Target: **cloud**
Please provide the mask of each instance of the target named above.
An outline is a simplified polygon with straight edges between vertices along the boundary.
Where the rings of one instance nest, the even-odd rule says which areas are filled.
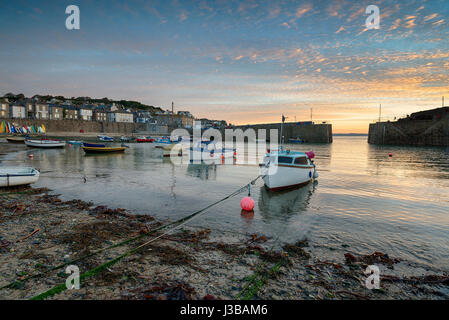
[[[338,34],[346,29],[342,26],[334,33]]]
[[[296,12],[295,14],[296,18],[300,18],[308,12],[312,10],[312,8],[311,4],[306,4],[297,8]]]

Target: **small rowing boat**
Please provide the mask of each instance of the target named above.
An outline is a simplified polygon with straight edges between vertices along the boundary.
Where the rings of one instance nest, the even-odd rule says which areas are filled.
[[[304,143],[304,140],[298,137],[296,138],[291,138],[287,141],[290,143]]]
[[[113,138],[106,135],[99,135],[97,136],[100,141],[111,142],[115,141],[114,140]]]
[[[25,139],[24,137],[7,137],[6,140],[11,143],[24,143]]]
[[[2,167],[0,170],[0,187],[8,187],[13,186],[26,185],[34,183],[38,180],[40,175],[39,171],[33,168],[29,167]]]
[[[127,147],[108,147],[104,146],[100,147],[95,147],[83,146],[82,148],[85,152],[90,154],[93,153],[113,153],[124,152],[126,148]]]
[[[59,140],[55,140],[45,139],[37,140],[25,139],[25,144],[30,147],[43,148],[63,148],[65,145],[65,141]]]
[[[67,144],[74,145],[79,145],[79,146],[83,145],[83,141],[76,141],[72,140],[67,142],[69,143]]]

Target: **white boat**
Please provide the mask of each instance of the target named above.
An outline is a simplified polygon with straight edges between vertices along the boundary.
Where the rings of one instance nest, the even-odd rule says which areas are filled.
[[[113,142],[114,140],[113,138],[106,135],[97,135],[97,137],[100,141]]]
[[[190,148],[190,161],[193,162],[210,161],[227,159],[228,158],[233,158],[235,155],[236,149],[217,148],[215,141],[211,141],[198,141],[194,147]]]
[[[0,167],[0,187],[6,187],[22,185],[26,185],[34,183],[38,180],[40,175],[39,171],[33,168],[29,167]]]
[[[43,148],[63,148],[65,145],[65,141],[59,140],[55,140],[45,139],[37,140],[25,139],[25,144],[30,147]]]
[[[307,153],[283,150],[281,146],[280,150],[271,151],[265,155],[263,164],[260,164],[261,172],[266,187],[270,190],[274,191],[296,187],[308,184],[312,180],[319,177],[312,159],[314,156],[314,152],[307,152]]]

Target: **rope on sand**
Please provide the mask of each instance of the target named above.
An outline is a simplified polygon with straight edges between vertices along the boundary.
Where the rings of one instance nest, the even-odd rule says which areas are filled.
[[[137,237],[124,241],[120,243],[94,252],[82,258],[77,259],[54,268],[48,271],[59,269],[67,265],[106,250],[117,247],[126,243],[129,243],[160,230],[173,226],[173,227],[162,234],[122,254],[117,257],[90,270],[80,275],[80,281],[93,276],[101,272],[111,266],[117,263],[124,258],[134,253],[153,242],[169,234],[175,230],[178,229],[194,218],[202,215],[209,209],[218,204],[233,197],[246,190],[258,180],[263,175],[260,175],[248,183],[248,184],[223,198],[185,217],[161,227],[155,229]],[[41,300],[62,292],[66,290],[66,284],[64,283],[52,288],[32,298],[31,300]]]

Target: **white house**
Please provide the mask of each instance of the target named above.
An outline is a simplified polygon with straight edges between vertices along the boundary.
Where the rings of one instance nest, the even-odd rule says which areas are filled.
[[[134,121],[134,115],[133,113],[119,112],[109,112],[108,115],[108,121],[111,122],[118,122],[133,123]]]
[[[17,118],[22,119],[26,118],[26,110],[24,106],[22,106],[12,105],[10,108],[10,117],[13,118]]]
[[[92,118],[93,114],[92,109],[86,108],[80,108],[79,111],[79,119],[84,120],[92,120]]]
[[[49,104],[37,103],[35,105],[35,115],[36,119],[49,119]]]

